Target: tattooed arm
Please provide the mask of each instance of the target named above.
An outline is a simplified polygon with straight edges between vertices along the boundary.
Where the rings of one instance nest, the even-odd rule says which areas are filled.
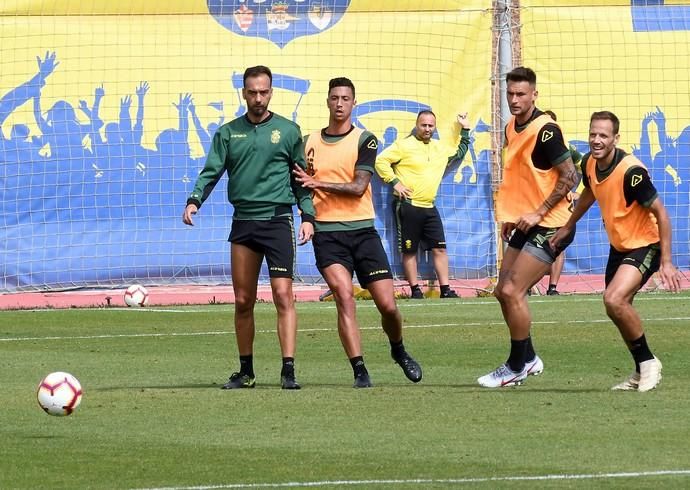
[[[372,176],[371,172],[364,170],[355,170],[353,180],[350,182],[338,183],[324,182],[317,180],[305,172],[301,167],[295,166],[293,172],[296,181],[300,183],[303,187],[310,189],[319,189],[326,192],[338,194],[342,194],[358,196],[362,196],[368,188]]]

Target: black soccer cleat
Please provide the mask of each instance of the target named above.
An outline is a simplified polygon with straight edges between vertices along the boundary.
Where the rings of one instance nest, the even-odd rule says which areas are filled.
[[[412,290],[411,288],[411,293],[410,298],[413,299],[424,299],[424,295],[420,288],[414,288]]]
[[[300,385],[296,380],[294,373],[288,374],[281,375],[281,388],[285,390],[297,390],[302,389]]]
[[[421,381],[422,377],[422,368],[407,352],[403,352],[403,354],[397,357],[393,357],[394,361],[399,365],[408,379],[415,383]]]
[[[441,298],[459,298],[458,294],[453,290],[451,289],[448,290],[444,292],[441,292],[440,297]]]
[[[364,372],[359,374],[355,376],[354,381],[353,388],[366,388],[373,387],[373,383],[372,383],[368,373]]]
[[[225,384],[221,386],[221,389],[232,389],[251,388],[255,388],[255,377],[242,373],[236,372],[231,375],[229,379]]]

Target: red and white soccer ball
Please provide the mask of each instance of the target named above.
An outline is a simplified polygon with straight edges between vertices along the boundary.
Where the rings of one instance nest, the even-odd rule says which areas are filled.
[[[41,382],[38,388],[37,395],[38,404],[46,413],[56,416],[66,416],[72,414],[75,409],[79,406],[82,396],[82,388],[78,380],[71,374],[63,372],[53,372],[45,377]]]
[[[143,285],[135,284],[128,287],[124,294],[124,301],[127,306],[132,307],[142,307],[147,305],[149,298],[149,294],[147,290]]]

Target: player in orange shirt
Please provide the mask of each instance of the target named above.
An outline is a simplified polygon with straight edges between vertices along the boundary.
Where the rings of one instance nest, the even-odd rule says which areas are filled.
[[[535,104],[538,94],[536,87],[536,74],[529,68],[519,67],[506,74],[507,98],[512,117],[507,124],[503,176],[496,202],[496,216],[501,225],[501,236],[508,245],[504,253],[497,284],[494,293],[500,304],[503,316],[509,329],[511,346],[507,361],[491,372],[476,379],[481,386],[495,388],[521,384],[528,376],[542,373],[544,363],[534,350],[531,337],[531,316],[526,296],[529,288],[548,273],[554,260],[571,241],[574,231],[562,240],[559,248],[550,247],[548,241],[558,228],[566,223],[570,215],[570,190],[577,181],[577,174],[570,153],[558,124],[548,115],[538,109]]]
[[[583,157],[582,168],[584,188],[570,219],[548,242],[555,248],[563,238],[568,236],[575,230],[575,224],[597,200],[611,246],[605,276],[604,302],[607,314],[617,327],[633,358],[635,370],[627,379],[611,388],[614,390],[635,390],[643,392],[656,388],[661,379],[661,364],[648,347],[640,316],[632,305],[635,294],[657,270],[663,283],[673,292],[680,289],[679,274],[672,262],[671,243],[672,236],[670,219],[643,163],[633,156],[615,147],[619,140],[619,121],[616,115],[607,111],[593,113],[590,121],[589,138],[590,152]]]

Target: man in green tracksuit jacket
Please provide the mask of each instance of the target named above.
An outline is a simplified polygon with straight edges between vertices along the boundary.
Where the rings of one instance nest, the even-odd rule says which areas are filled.
[[[272,73],[265,65],[247,68],[244,74],[243,97],[247,103],[247,114],[221,126],[214,136],[205,165],[188,200],[182,219],[185,224],[193,226],[193,217],[226,171],[228,175],[228,199],[234,208],[233,222],[229,240],[231,244],[231,271],[235,302],[235,316],[234,320],[240,363],[240,370],[232,374],[223,389],[252,388],[256,385],[253,364],[253,342],[255,334],[254,307],[257,296],[257,286],[262,260],[266,258],[274,302],[277,312],[277,326],[282,355],[281,385],[283,389],[300,389],[295,377],[294,364],[297,324],[292,284],[296,251],[292,207],[296,203],[303,214],[298,236],[301,245],[313,237],[314,210],[310,191],[293,182],[291,171],[294,165],[306,168],[300,127],[289,120],[269,111],[268,107],[272,94]]]

